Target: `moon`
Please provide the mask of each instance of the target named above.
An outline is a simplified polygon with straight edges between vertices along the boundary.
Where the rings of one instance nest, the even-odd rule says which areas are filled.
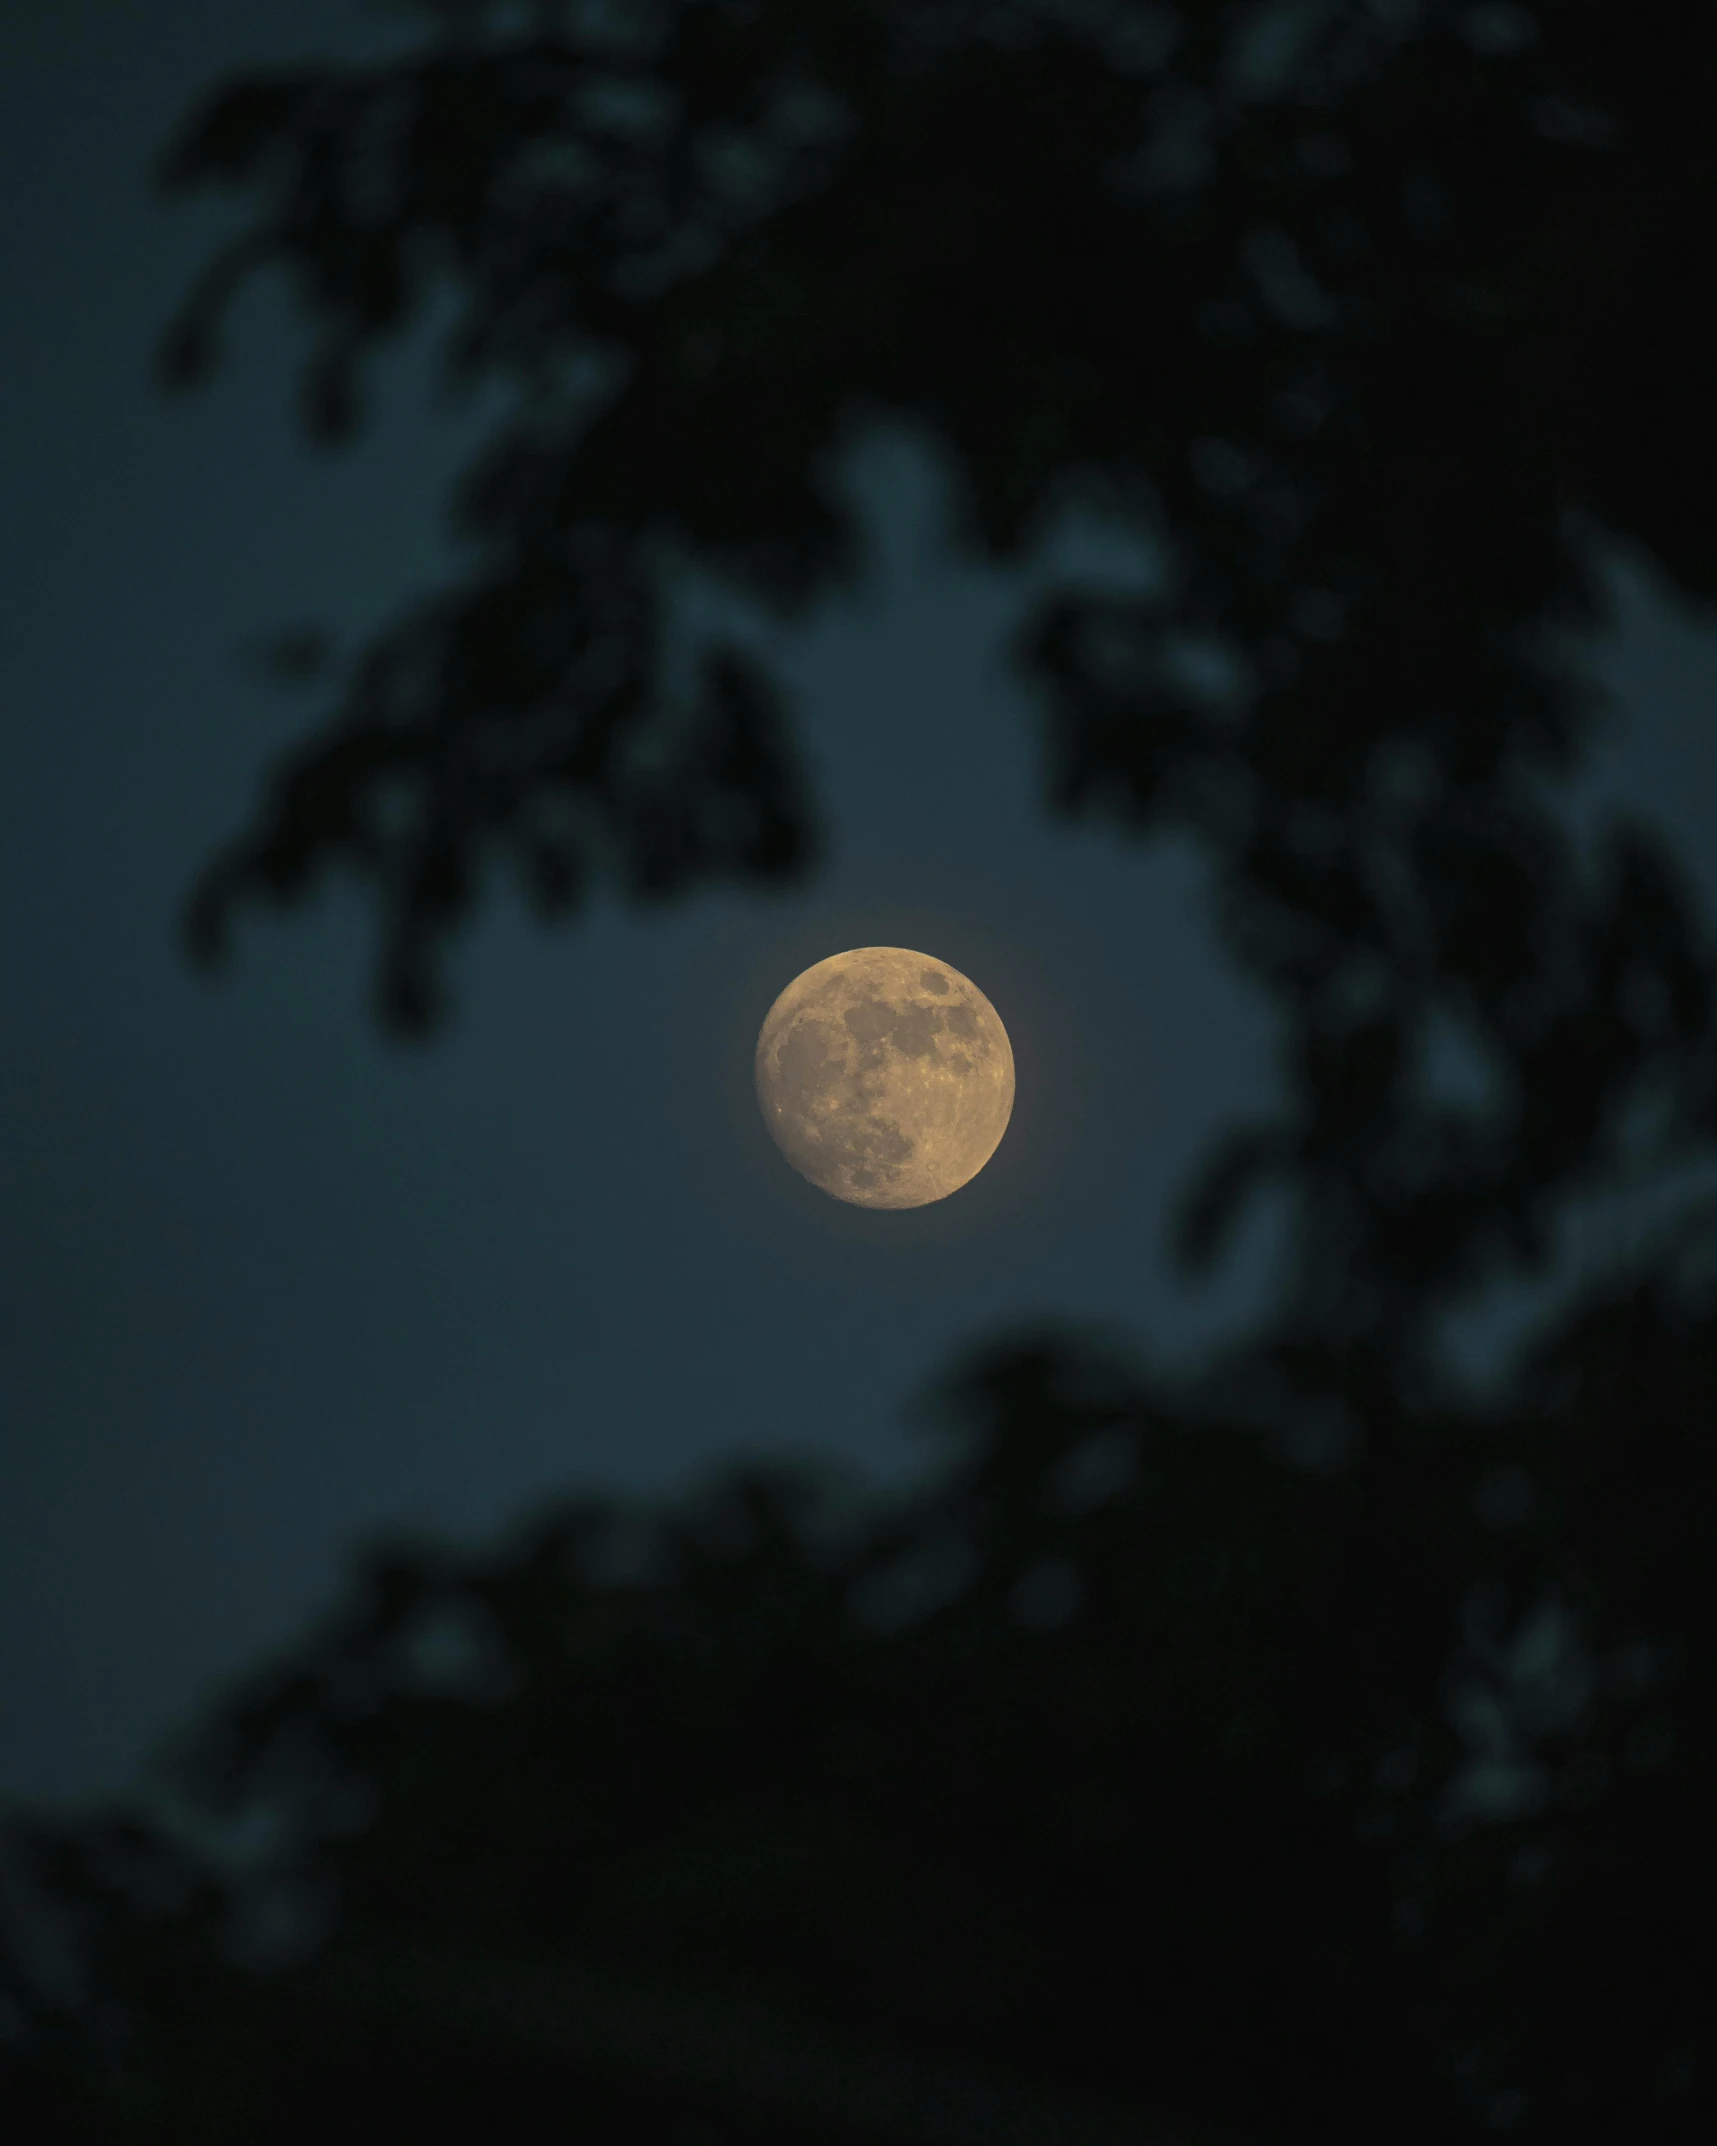
[[[932,956],[896,947],[869,947],[833,954],[800,974],[776,999],[763,1022],[755,1053],[756,1092],[766,1125],[789,1163],[810,1182],[840,1200],[871,1208],[908,1209],[943,1199],[968,1183],[993,1155],[1009,1123],[1015,1091],[1014,1057],[1005,1028],[987,997],[964,974]]]

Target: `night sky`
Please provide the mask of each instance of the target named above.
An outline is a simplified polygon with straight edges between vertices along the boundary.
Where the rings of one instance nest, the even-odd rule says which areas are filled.
[[[182,958],[176,914],[195,868],[239,823],[272,756],[312,711],[261,682],[245,651],[269,631],[314,618],[356,637],[445,569],[441,498],[482,414],[441,400],[426,337],[380,371],[373,424],[351,452],[312,455],[292,426],[292,317],[277,287],[251,295],[213,392],[169,403],[150,385],[150,355],[171,305],[231,218],[217,204],[160,205],[146,183],[151,156],[202,85],[243,64],[352,52],[387,31],[341,0],[8,0],[0,18],[0,1801],[113,1794],[216,1684],[292,1638],[329,1599],[351,1545],[384,1530],[486,1537],[542,1498],[586,1486],[661,1492],[741,1452],[812,1450],[878,1478],[928,1457],[909,1404],[962,1351],[1022,1321],[1076,1320],[1170,1358],[1241,1312],[1262,1237],[1218,1289],[1186,1294],[1168,1277],[1162,1228],[1175,1193],[1223,1122],[1270,1099],[1273,1025],[1214,944],[1197,856],[1052,822],[1043,809],[1031,705],[1010,679],[1002,646],[1027,584],[960,566],[941,542],[935,465],[904,436],[876,440],[851,466],[879,534],[877,571],[785,645],[826,818],[823,867],[802,892],[766,898],[723,891],[644,913],[605,899],[566,929],[537,928],[503,887],[454,952],[455,1020],[426,1048],[385,1041],[368,1011],[369,919],[350,887],[242,928],[233,969],[211,982]],[[754,1033],[774,994],[812,960],[866,942],[918,947],[964,970],[1003,1014],[1019,1064],[1014,1123],[991,1165],[950,1202],[894,1215],[842,1207],[795,1178],[770,1145],[750,1092]],[[1619,631],[1592,653],[1617,702],[1590,791],[1657,814],[1712,893],[1717,877],[1717,641],[1618,561]],[[1120,577],[1146,567],[1070,530],[1061,557]]]

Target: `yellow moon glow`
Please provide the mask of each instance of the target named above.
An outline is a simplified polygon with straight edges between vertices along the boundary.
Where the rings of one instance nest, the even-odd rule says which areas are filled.
[[[789,1163],[811,1182],[840,1200],[875,1208],[912,1208],[944,1198],[970,1181],[992,1156],[1010,1120],[1015,1084],[1013,1056],[1004,1026],[985,994],[949,964],[910,949],[871,947],[834,954],[800,974],[776,999],[762,1025],[755,1054],[756,1089],[765,1122]]]

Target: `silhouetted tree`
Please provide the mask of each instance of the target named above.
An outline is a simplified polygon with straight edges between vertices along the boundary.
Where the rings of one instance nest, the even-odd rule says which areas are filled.
[[[319,437],[351,430],[370,353],[450,292],[454,371],[501,392],[505,410],[458,492],[468,569],[362,651],[192,907],[197,944],[216,948],[235,903],[347,867],[376,889],[389,1016],[427,1022],[441,945],[496,856],[553,912],[608,872],[645,896],[803,867],[811,823],[779,690],[752,640],[696,645],[680,600],[689,568],[791,618],[863,561],[835,458],[870,423],[905,420],[945,458],[961,542],[1022,559],[1071,505],[1153,542],[1165,568],[1148,595],[1062,588],[1020,625],[1019,654],[1044,696],[1053,801],[1207,844],[1230,945],[1284,1016],[1284,1109],[1224,1145],[1187,1196],[1181,1248],[1209,1259],[1247,1200],[1274,1183],[1291,1216],[1279,1299],[1254,1333],[1179,1382],[1116,1367],[1067,1338],[1006,1343],[949,1388],[962,1442],[929,1491],[860,1515],[755,1471],[652,1523],[580,1507],[483,1560],[403,1552],[374,1560],[336,1623],[216,1717],[187,1773],[195,1804],[266,1832],[242,1868],[138,1815],[18,1835],[69,1956],[67,1990],[22,1958],[9,1974],[20,2087],[71,2136],[295,2140],[366,2120],[415,2137],[947,2137],[1017,2111],[1021,2136],[1125,2136],[1129,2116],[1310,2140],[1691,2141],[1711,2133],[1717,1591],[1701,1530],[1715,1493],[1711,1217],[1691,1214],[1553,1314],[1489,1384],[1458,1376],[1445,1316],[1549,1254],[1558,1221],[1650,1137],[1669,1170],[1709,1153],[1717,1107],[1711,953],[1674,866],[1638,828],[1577,841],[1557,800],[1590,718],[1570,636],[1601,623],[1599,546],[1625,540],[1692,600],[1717,592],[1717,308],[1693,303],[1717,220],[1708,102],[1717,20],[1666,4],[1106,5],[1017,0],[678,0],[628,7],[423,6],[424,40],[382,61],[247,80],[214,96],[169,154],[168,182],[243,189],[256,217],[192,295],[167,348],[169,378],[203,377],[232,291],[263,265],[288,271],[310,324],[305,413]],[[1439,1086],[1437,1041],[1453,1031],[1488,1076],[1477,1100]],[[913,2065],[975,2066],[969,2103]]]

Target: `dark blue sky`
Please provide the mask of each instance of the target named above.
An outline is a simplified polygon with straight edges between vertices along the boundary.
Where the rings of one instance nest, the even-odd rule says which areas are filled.
[[[426,1051],[384,1043],[367,1017],[367,919],[349,889],[242,932],[237,967],[216,985],[186,969],[174,933],[181,894],[302,714],[255,683],[238,654],[258,632],[312,616],[359,633],[441,567],[440,493],[476,420],[439,407],[422,347],[383,369],[375,425],[349,455],[311,456],[290,425],[290,314],[277,290],[242,307],[230,365],[211,394],[167,404],[147,377],[159,325],[225,220],[215,207],[161,208],[145,185],[150,155],[203,82],[243,63],[354,49],[350,0],[10,0],[0,42],[0,1800],[110,1792],[216,1681],[290,1638],[329,1596],[348,1547],[380,1529],[486,1534],[540,1497],[584,1484],[660,1490],[740,1450],[811,1448],[877,1472],[914,1462],[905,1405],[956,1351],[1023,1319],[1098,1321],[1173,1355],[1240,1298],[1178,1294],[1160,1250],[1170,1198],[1224,1119],[1269,1097],[1271,1025],[1210,938],[1196,859],[1053,825],[1039,808],[1032,716],[999,654],[1021,587],[957,567],[937,543],[935,470],[903,440],[879,441],[853,468],[885,541],[877,576],[794,641],[790,664],[830,820],[825,867],[806,893],[772,900],[724,894],[641,916],[606,901],[571,929],[542,933],[503,894],[456,952],[457,1021]],[[775,992],[814,958],[873,941],[918,946],[971,974],[1008,1022],[1020,1070],[1015,1122],[992,1165],[953,1201],[901,1216],[843,1208],[794,1179],[765,1138],[749,1089],[752,1038]],[[1594,654],[1620,701],[1595,786],[1659,813],[1712,885],[1717,641],[1622,573],[1623,629]],[[1069,534],[1067,556],[1124,564]]]

